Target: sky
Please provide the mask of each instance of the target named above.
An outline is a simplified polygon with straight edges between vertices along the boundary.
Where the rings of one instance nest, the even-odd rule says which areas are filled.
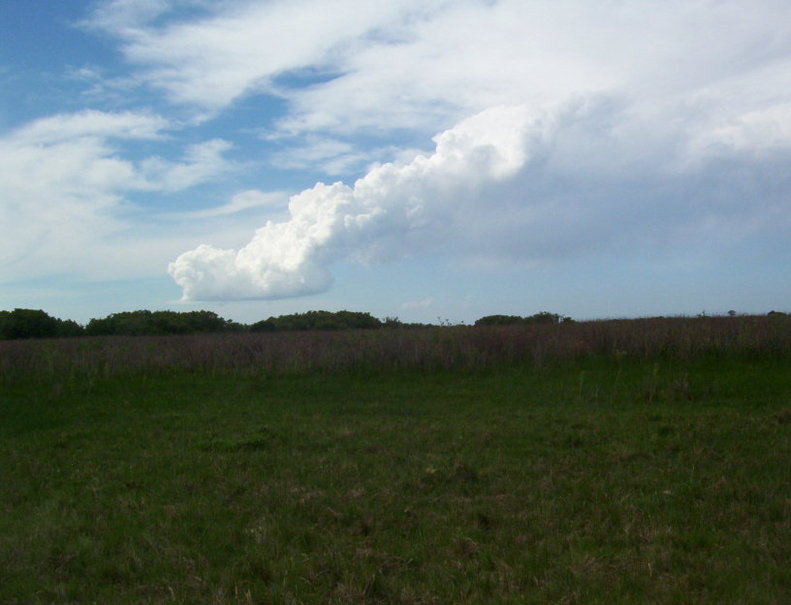
[[[791,311],[791,4],[786,0],[135,0],[1,0],[0,5],[0,309],[33,308],[82,323],[117,312],[140,309],[211,310],[242,323],[315,309],[363,311],[404,321],[470,323],[484,315],[553,312],[575,319]]]

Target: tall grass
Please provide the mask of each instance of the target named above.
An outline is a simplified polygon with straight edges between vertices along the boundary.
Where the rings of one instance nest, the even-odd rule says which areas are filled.
[[[413,330],[353,330],[337,332],[299,332],[133,337],[100,337],[72,339],[0,342],[0,380],[10,382],[38,377],[58,379],[104,377],[141,373],[147,374],[177,371],[195,371],[203,373],[283,373],[364,369],[386,370],[483,369],[512,364],[535,366],[590,357],[611,356],[615,358],[689,360],[703,356],[791,358],[791,317],[783,315],[734,317],[660,318],[579,322],[561,324],[482,327],[455,326]]]

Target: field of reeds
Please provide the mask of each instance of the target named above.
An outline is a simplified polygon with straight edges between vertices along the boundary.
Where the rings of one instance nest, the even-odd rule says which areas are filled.
[[[31,376],[61,380],[86,377],[108,377],[131,373],[167,373],[172,371],[260,373],[305,372],[367,369],[376,371],[453,369],[478,370],[516,364],[538,367],[548,363],[567,362],[593,357],[641,359],[688,360],[704,357],[791,358],[791,315],[777,314],[766,316],[671,318],[658,318],[489,327],[449,326],[412,330],[364,330],[262,333],[205,334],[173,336],[101,337],[49,340],[0,341],[0,381]]]
[[[271,603],[275,604],[616,603],[789,603],[791,592],[791,317],[778,314],[762,317],[661,318],[514,326],[168,336],[0,341],[0,603]]]

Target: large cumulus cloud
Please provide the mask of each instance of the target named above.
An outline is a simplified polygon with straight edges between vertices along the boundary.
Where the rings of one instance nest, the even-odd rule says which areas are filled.
[[[543,118],[523,107],[500,107],[486,111],[435,137],[436,147],[433,153],[416,157],[408,163],[377,165],[351,187],[339,182],[329,185],[321,183],[292,197],[289,203],[290,220],[282,222],[269,221],[255,233],[252,241],[238,251],[217,249],[205,244],[183,254],[168,267],[170,273],[183,290],[185,299],[277,298],[315,293],[325,290],[331,283],[329,264],[348,255],[363,262],[373,262],[417,252],[435,243],[447,225],[449,206],[454,216],[487,188],[509,180],[525,166],[531,153],[545,135]]]
[[[170,274],[183,291],[184,300],[280,298],[318,293],[330,287],[332,263],[345,259],[374,263],[430,252],[492,263],[507,259],[540,262],[595,253],[647,255],[720,251],[752,238],[780,242],[791,232],[786,191],[791,183],[785,171],[778,171],[776,162],[791,158],[791,141],[785,121],[787,107],[777,107],[694,128],[688,123],[668,124],[663,133],[640,130],[643,118],[627,103],[607,96],[590,96],[536,111],[525,105],[490,108],[435,136],[436,149],[406,162],[376,165],[352,185],[320,183],[290,198],[288,220],[269,221],[239,250],[200,246],[180,256],[168,266]]]

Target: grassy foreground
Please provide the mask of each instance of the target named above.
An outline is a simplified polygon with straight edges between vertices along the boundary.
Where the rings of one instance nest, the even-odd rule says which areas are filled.
[[[502,367],[484,371],[373,371],[247,376],[177,372],[68,382],[12,382],[0,389],[0,603],[791,603],[791,367],[778,360],[661,361],[597,358],[535,367]]]

